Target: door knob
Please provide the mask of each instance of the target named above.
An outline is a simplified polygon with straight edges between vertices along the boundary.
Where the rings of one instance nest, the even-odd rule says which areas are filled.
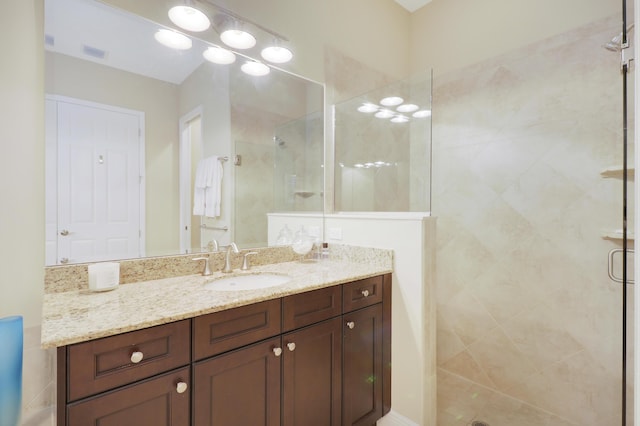
[[[65,257],[66,258],[61,258],[60,261],[61,264],[67,264],[69,261],[69,259]]]
[[[365,298],[369,296],[369,294],[370,294],[368,290],[362,290],[361,293]]]
[[[355,322],[351,321],[350,321],[346,323],[347,327],[350,329],[354,329],[355,325]]]
[[[65,229],[64,229],[60,231],[60,235],[63,236],[67,236],[69,235],[69,231]]]
[[[282,348],[276,347],[278,348],[273,348],[273,351],[276,357],[280,356],[282,353]]]
[[[138,351],[136,351],[132,353],[130,359],[132,363],[137,363],[141,362],[144,356],[142,352]]]
[[[296,347],[296,344],[292,342],[293,343],[288,343],[287,346],[289,350],[290,351],[294,351]]]
[[[181,394],[185,392],[187,389],[187,383],[183,382],[178,382],[176,386],[176,389],[177,393]]]

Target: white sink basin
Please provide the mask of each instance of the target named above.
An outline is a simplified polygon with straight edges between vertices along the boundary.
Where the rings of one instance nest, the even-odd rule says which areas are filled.
[[[225,277],[211,280],[205,284],[205,289],[220,291],[230,291],[253,290],[269,288],[281,285],[291,280],[291,276],[269,273],[262,274],[250,274]]]

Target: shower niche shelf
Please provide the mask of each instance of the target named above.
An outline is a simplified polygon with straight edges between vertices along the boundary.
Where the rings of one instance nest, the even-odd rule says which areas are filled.
[[[622,231],[620,230],[606,230],[608,231],[603,231],[602,236],[603,239],[613,240],[620,241],[622,240]],[[631,231],[627,231],[627,239],[630,240],[634,241],[635,239],[635,233]]]
[[[612,166],[602,170],[600,174],[604,178],[615,178],[622,179],[623,175],[623,166]],[[635,176],[635,167],[627,167],[627,179],[633,180]]]

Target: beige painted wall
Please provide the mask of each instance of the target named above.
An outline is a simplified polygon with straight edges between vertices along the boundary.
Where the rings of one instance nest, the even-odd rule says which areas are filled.
[[[0,194],[2,206],[0,211],[0,317],[11,315],[24,315],[26,326],[40,324],[40,307],[43,283],[44,247],[44,145],[43,50],[43,2],[37,1],[0,2],[0,26],[6,34],[11,34],[11,43],[6,43],[0,73],[0,142],[4,152],[0,159]]]
[[[411,15],[410,30],[410,44],[411,70],[415,73],[432,67],[436,75],[457,69],[566,31],[610,15],[621,8],[619,0],[601,0],[595,1],[569,0],[560,1],[554,0],[434,0]]]
[[[69,56],[47,52],[45,56],[45,63],[47,70],[45,77],[45,93],[66,96],[145,112],[146,220],[146,252],[148,256],[176,254],[179,246],[178,151],[178,86],[173,84],[81,60]]]

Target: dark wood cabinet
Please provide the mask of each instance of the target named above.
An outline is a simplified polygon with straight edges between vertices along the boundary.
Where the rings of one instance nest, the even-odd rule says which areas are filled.
[[[342,318],[338,317],[283,335],[283,426],[339,426],[341,413],[342,347]]]
[[[262,302],[137,331],[58,348],[58,426],[92,425],[250,426],[370,426],[391,409],[391,275],[387,274]]]
[[[278,337],[196,363],[194,367],[193,389],[194,426],[240,426],[255,425],[280,426],[281,376],[281,339]]]
[[[383,314],[382,304],[376,304],[344,315],[343,376],[343,407],[342,426],[372,426],[383,414],[383,330],[382,326]]]
[[[129,386],[70,404],[67,408],[67,420],[69,425],[104,426],[138,426],[142,425],[165,426],[189,426],[190,412],[189,383],[190,369],[186,367],[174,372],[166,373],[148,380],[144,380]]]

